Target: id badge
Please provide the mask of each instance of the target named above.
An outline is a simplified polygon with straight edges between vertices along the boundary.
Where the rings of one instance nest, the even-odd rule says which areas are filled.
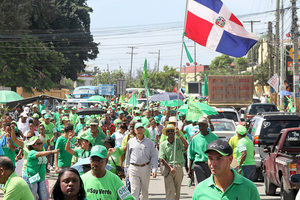
[[[38,182],[40,180],[40,176],[38,172],[37,174],[29,178],[30,185],[31,184]]]

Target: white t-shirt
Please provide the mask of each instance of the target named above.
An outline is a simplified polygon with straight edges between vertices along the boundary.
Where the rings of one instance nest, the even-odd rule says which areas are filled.
[[[17,126],[20,131],[24,134],[29,130],[29,124],[27,119],[25,123],[20,122],[22,121],[21,120],[20,118],[18,122],[17,121]]]
[[[127,131],[124,133],[123,134],[118,131],[117,131],[115,132],[114,132],[112,136],[115,140],[115,145],[116,147],[120,147],[122,143],[123,138],[127,135],[128,131]]]
[[[154,127],[154,131],[152,127],[149,127],[148,130],[151,137],[150,139],[154,142],[155,145],[156,140],[156,136],[160,134],[159,133],[157,126],[155,129]]]

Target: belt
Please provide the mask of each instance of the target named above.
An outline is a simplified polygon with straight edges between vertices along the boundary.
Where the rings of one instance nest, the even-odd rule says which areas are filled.
[[[148,162],[144,164],[140,164],[130,163],[132,165],[140,167],[143,167],[149,164],[150,162],[151,161]]]
[[[202,162],[198,161],[199,162],[195,162],[194,164],[199,165],[204,164],[208,164],[207,160],[206,162]]]

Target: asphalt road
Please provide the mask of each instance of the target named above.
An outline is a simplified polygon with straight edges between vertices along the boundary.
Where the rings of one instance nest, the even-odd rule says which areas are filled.
[[[165,193],[163,177],[159,175],[158,176],[158,177],[154,179],[152,177],[150,181],[149,192],[149,199],[154,200],[165,200]],[[190,187],[187,186],[188,182],[187,176],[185,173],[185,176],[183,180],[181,192],[181,198],[179,199],[192,199],[192,197],[194,186]],[[260,196],[262,200],[280,200],[279,191],[279,189],[276,190],[278,191],[276,196],[266,196],[264,192],[264,183],[262,182],[255,182],[256,187],[257,186]],[[50,190],[50,192],[56,180],[57,176],[52,172],[51,173],[47,175],[47,177],[49,181]],[[0,199],[2,199],[2,190],[0,194]]]

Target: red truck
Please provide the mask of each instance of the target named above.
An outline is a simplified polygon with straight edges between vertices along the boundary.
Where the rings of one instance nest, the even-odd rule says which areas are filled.
[[[278,136],[272,148],[270,147],[265,148],[264,151],[268,154],[263,164],[263,170],[265,190],[266,195],[275,195],[276,189],[278,187],[280,187],[280,193],[281,199],[286,200],[295,200],[296,194],[300,187],[299,184],[295,184],[290,181],[290,177],[295,174],[300,174],[300,128],[288,128],[282,130]]]

